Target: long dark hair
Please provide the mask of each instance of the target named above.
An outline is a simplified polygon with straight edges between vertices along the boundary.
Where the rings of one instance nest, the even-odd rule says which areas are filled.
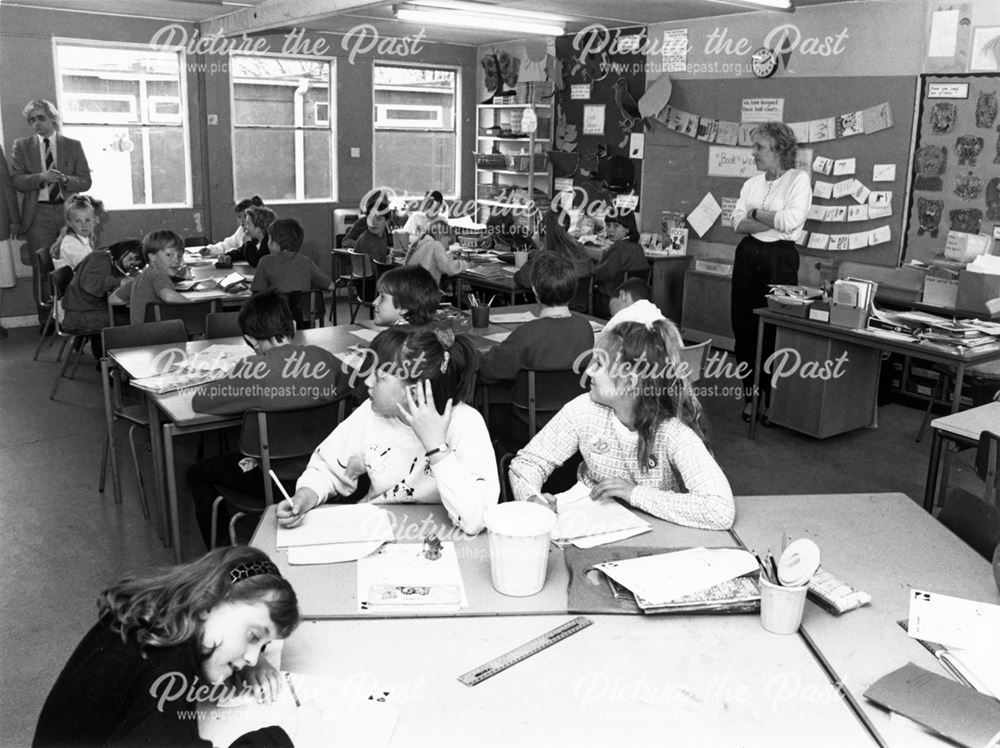
[[[611,328],[602,334],[602,343],[612,361],[626,371],[633,371],[637,377],[635,384],[634,424],[638,433],[638,463],[644,472],[648,470],[657,428],[667,419],[676,418],[693,430],[703,441],[707,441],[702,408],[688,380],[678,374],[687,373],[680,368],[680,352],[683,342],[675,325],[665,318],[647,325],[637,322],[625,322]]]
[[[478,354],[468,336],[454,334],[450,329],[424,330],[415,331],[397,327],[385,329],[373,340],[371,350],[376,357],[375,363],[380,369],[397,375],[410,382],[420,382],[430,380],[435,404],[439,412],[443,413],[446,402],[450,399],[456,403],[471,403],[475,387],[478,364]]]
[[[262,551],[246,546],[235,546],[211,551],[195,561],[146,574],[129,576],[102,592],[98,599],[99,615],[110,619],[111,628],[120,634],[124,642],[131,635],[143,646],[168,647],[185,643],[199,636],[204,616],[219,604],[237,602],[265,602],[279,639],[287,637],[299,623],[300,616],[295,593],[288,581],[276,573],[262,573],[240,579],[240,570],[272,563]],[[238,581],[232,581],[231,574],[234,570]]]

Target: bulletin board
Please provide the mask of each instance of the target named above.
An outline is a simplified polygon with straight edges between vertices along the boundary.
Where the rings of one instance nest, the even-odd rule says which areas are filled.
[[[804,143],[802,149],[812,149],[812,156],[836,160],[855,159],[855,174],[838,176],[810,173],[811,179],[832,182],[852,177],[872,191],[892,192],[886,202],[890,213],[873,220],[840,221],[808,220],[804,229],[810,233],[842,234],[863,232],[886,226],[891,234],[888,241],[873,246],[837,251],[800,248],[802,254],[820,257],[827,261],[853,261],[889,266],[898,265],[902,251],[905,199],[917,85],[913,77],[896,76],[890,77],[867,77],[704,80],[675,80],[669,106],[707,118],[739,122],[744,98],[783,99],[783,120],[788,123],[828,118],[887,104],[892,115],[892,126],[873,133],[838,137],[820,142]],[[670,130],[659,121],[646,136],[642,197],[643,231],[657,230],[661,211],[691,212],[709,191],[724,209],[738,197],[746,177],[709,176],[708,161],[714,145]],[[700,239],[735,246],[741,237],[720,217]],[[848,196],[834,199],[813,198],[816,205],[845,207],[861,203]],[[874,183],[873,174],[876,165],[894,167],[891,179]]]
[[[993,235],[1000,223],[1000,119],[998,112],[1000,97],[1000,75],[922,75],[910,218],[907,233],[907,258],[926,260],[941,259],[949,231]]]

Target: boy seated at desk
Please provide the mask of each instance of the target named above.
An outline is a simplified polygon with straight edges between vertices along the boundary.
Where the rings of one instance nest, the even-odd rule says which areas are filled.
[[[430,223],[441,214],[444,201],[442,193],[436,189],[426,193],[417,210],[410,212],[402,230],[410,236],[415,238],[420,236],[426,232]]]
[[[299,253],[305,235],[299,223],[293,219],[278,219],[271,224],[268,232],[270,253],[260,259],[251,288],[253,292],[276,290],[288,296],[296,323],[301,328],[303,324],[302,304],[308,305],[310,292],[314,289],[329,291],[334,290],[333,280],[321,271],[312,259]],[[322,307],[317,312],[321,320],[324,316]]]
[[[602,317],[610,317],[609,302],[616,295],[617,289],[630,273],[648,273],[649,265],[639,241],[639,234],[635,219],[634,212],[610,214],[605,218],[605,233],[612,243],[604,253],[601,260],[593,270],[597,284],[594,305],[595,315]]]
[[[225,252],[224,255],[234,262],[240,262],[244,261],[256,268],[262,258],[270,253],[269,242],[269,229],[278,216],[271,209],[260,206],[250,206],[244,214],[244,227],[246,238],[245,243],[239,248]]]
[[[380,262],[388,262],[391,244],[390,222],[389,218],[391,211],[390,203],[381,191],[377,191],[370,195],[365,204],[362,216],[349,230],[343,240],[343,246],[368,255],[374,260]]]
[[[149,233],[142,239],[142,249],[147,265],[139,274],[134,283],[127,287],[131,324],[143,324],[146,320],[147,306],[160,302],[170,304],[187,304],[190,300],[174,289],[174,280],[184,275],[186,271],[182,258],[184,244],[182,238],[171,230],[158,230]],[[118,297],[125,296],[119,292]]]
[[[614,297],[610,299],[609,308],[612,316],[605,326],[605,330],[625,321],[643,321],[647,319],[653,319],[663,314],[652,301],[652,294],[648,283],[640,278],[629,278],[624,281],[616,288]]]
[[[589,321],[581,315],[570,311],[568,304],[575,294],[578,281],[572,261],[568,258],[548,252],[539,254],[532,268],[532,290],[541,308],[538,319],[521,324],[505,339],[486,353],[480,367],[481,382],[489,387],[491,433],[505,445],[522,446],[526,441],[527,432],[523,424],[510,418],[511,385],[521,369],[570,370],[582,355],[594,347],[594,333]]]
[[[452,234],[451,227],[444,218],[434,218],[427,226],[426,230],[411,246],[404,261],[404,265],[418,265],[426,269],[432,276],[439,286],[443,275],[452,276],[457,275],[468,267],[467,263],[452,255],[449,250]]]
[[[279,410],[306,407],[336,400],[334,373],[340,370],[340,362],[329,352],[317,346],[294,344],[295,328],[291,310],[284,296],[276,291],[267,291],[253,296],[245,302],[239,313],[239,324],[247,344],[253,351],[225,378],[199,387],[192,400],[192,409],[196,412],[223,415],[240,414],[251,409]],[[195,504],[196,516],[206,547],[212,547],[210,534],[212,506],[218,493],[213,486],[221,485],[246,493],[263,496],[263,478],[258,464],[245,471],[240,464],[247,464],[239,453],[207,458],[188,469],[187,477]],[[304,460],[275,469],[280,477],[290,485],[304,466]],[[216,544],[228,543],[226,505],[220,504]]]

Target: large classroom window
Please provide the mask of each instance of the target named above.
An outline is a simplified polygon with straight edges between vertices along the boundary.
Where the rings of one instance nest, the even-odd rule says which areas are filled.
[[[407,66],[375,63],[373,70],[373,184],[390,186],[400,194],[421,197],[427,190],[438,189],[448,197],[458,193],[458,146],[456,110],[458,106],[458,71],[452,68]]]
[[[112,209],[191,206],[190,161],[185,82],[183,74],[183,54],[181,50],[154,50],[142,45],[109,45],[69,40],[55,40],[55,51],[58,104],[62,121],[61,133],[81,141],[91,168],[93,184],[90,193],[103,200]]]
[[[333,61],[296,58],[232,55],[231,63],[234,185],[236,199],[258,194],[267,202],[322,200],[334,200],[335,166],[333,156],[335,105],[332,99]]]

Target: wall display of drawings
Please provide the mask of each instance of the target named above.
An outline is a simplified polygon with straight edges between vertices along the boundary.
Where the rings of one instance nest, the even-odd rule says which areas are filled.
[[[941,259],[949,231],[991,235],[1000,222],[1000,117],[997,110],[1000,97],[1000,75],[921,75],[921,92],[906,249],[907,259]]]
[[[745,121],[748,107],[779,109],[800,143],[796,165],[809,173],[814,185],[813,209],[804,228],[810,234],[800,247],[801,252],[826,258],[835,250],[835,258],[890,266],[898,264],[901,248],[905,188],[915,94],[912,78],[883,76],[870,78],[782,79],[779,87],[771,80],[675,80],[669,106],[656,116],[657,125],[647,137],[643,197],[646,212],[679,211],[689,214],[707,192],[717,197],[724,215],[729,215],[745,179],[754,171],[749,149],[751,133],[759,122]],[[740,239],[728,223],[717,219],[700,239],[735,246]],[[874,101],[864,93],[879,91]]]

